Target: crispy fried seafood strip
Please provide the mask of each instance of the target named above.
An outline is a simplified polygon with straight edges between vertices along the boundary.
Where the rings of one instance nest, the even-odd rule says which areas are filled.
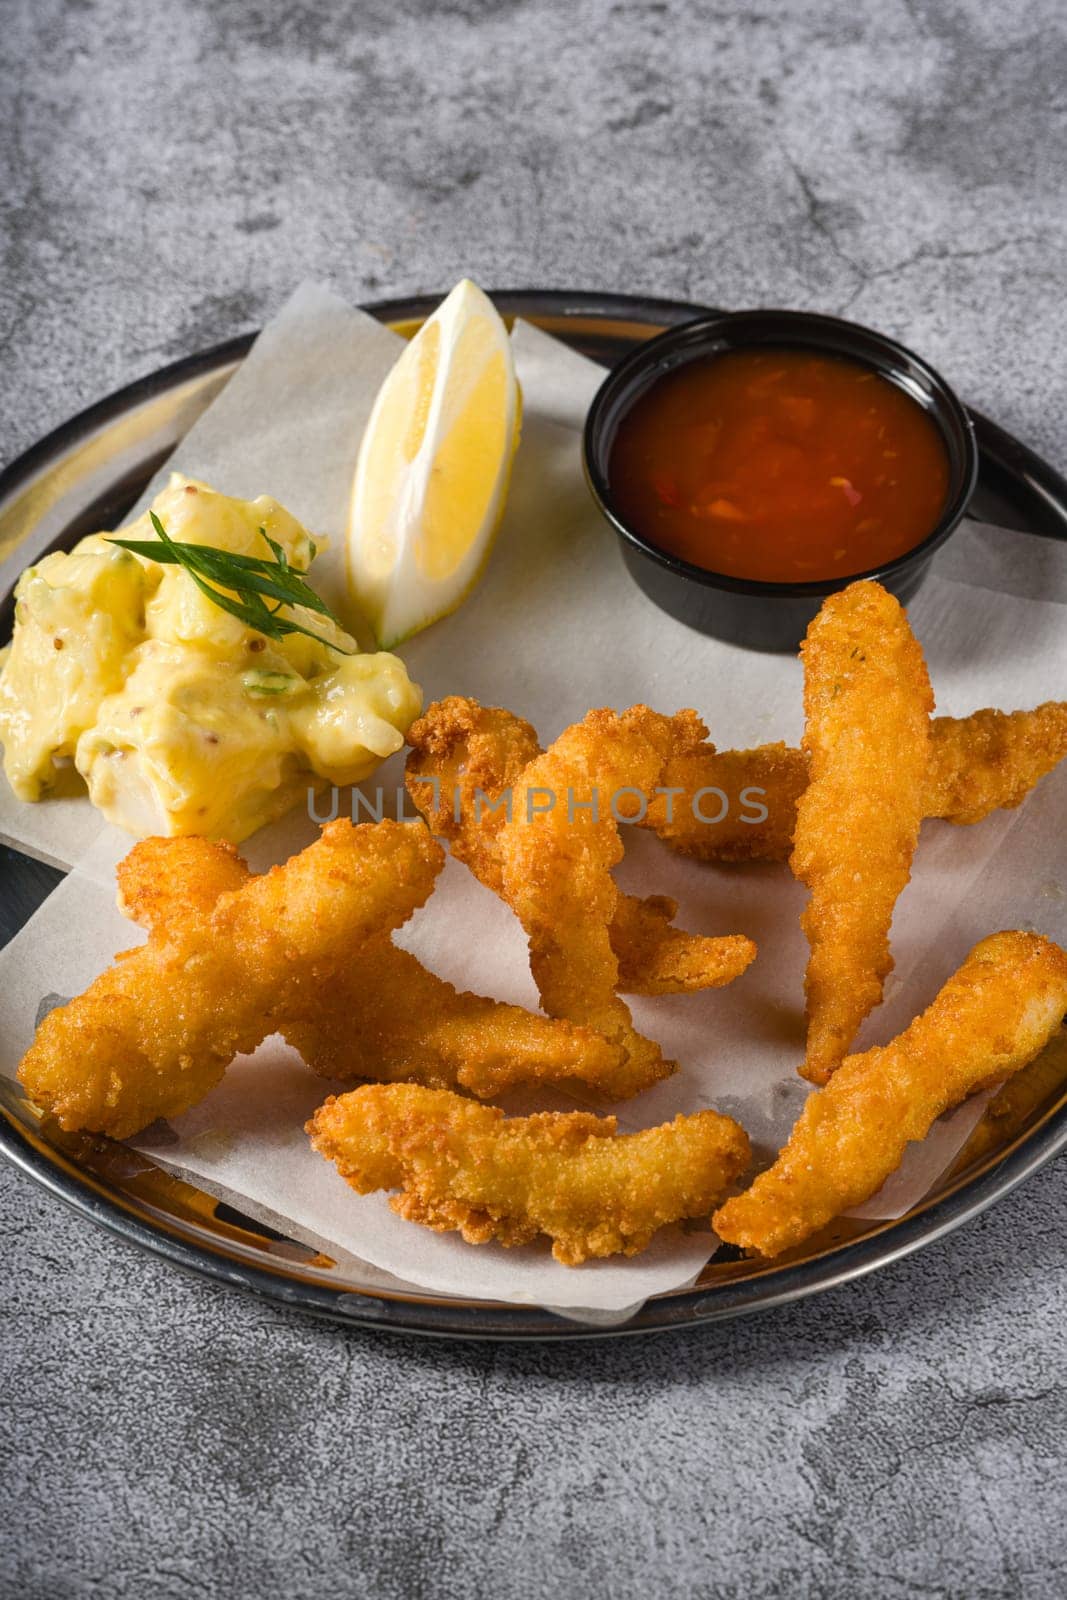
[[[281,1031],[313,1070],[334,1080],[413,1081],[437,1088],[461,1088],[486,1099],[518,1084],[582,1082],[596,1088],[609,1089],[625,1053],[591,1030],[469,993],[461,993],[383,935],[358,946],[329,984],[300,998],[301,1011],[281,1023]],[[118,867],[119,902],[126,915],[159,933],[191,916],[208,916],[219,896],[247,882],[251,874],[232,846],[199,838],[148,839],[138,843]]]
[[[411,749],[404,777],[409,794],[434,834],[447,840],[452,854],[495,894],[503,894],[498,838],[506,820],[504,806],[495,804],[503,794],[516,790],[526,766],[542,753],[532,725],[503,708],[487,707],[472,699],[453,695],[433,703],[410,728],[408,738]]]
[[[702,936],[672,926],[678,903],[667,896],[632,897],[619,893],[616,902],[616,911],[608,929],[611,946],[618,963],[617,989],[624,994],[661,995],[689,993],[728,985],[741,975],[756,957],[756,944],[744,935]]]
[[[524,770],[541,752],[533,727],[512,713],[457,696],[438,701],[414,724],[408,735],[412,748],[405,777],[409,793],[435,834],[447,839],[452,852],[490,889],[503,896],[498,838],[507,818],[499,797],[509,793],[521,803],[525,792]],[[706,937],[672,927],[678,905],[663,895],[642,900],[619,893],[610,930],[611,945],[619,963],[618,987],[624,993],[671,994],[724,986],[740,975],[756,956],[755,944],[742,936]],[[694,718],[685,728],[680,760],[692,745],[702,746],[703,729]]]
[[[665,1062],[658,1045],[635,1032],[628,1008],[616,993],[620,970],[608,931],[616,913],[618,892],[611,872],[624,855],[618,825],[610,808],[626,788],[643,796],[655,787],[672,744],[696,720],[691,712],[668,718],[639,705],[620,715],[608,710],[593,710],[525,768],[522,778],[525,804],[517,805],[498,838],[503,894],[526,930],[532,972],[546,1012],[593,1028],[628,1051],[616,1085],[618,1094],[634,1094],[674,1070],[674,1063]]]
[[[343,819],[325,826],[320,839],[284,865],[221,895],[207,915],[192,914],[120,959],[77,998],[46,1016],[20,1066],[19,1077],[31,1099],[66,1127],[128,1137],[158,1117],[179,1115],[215,1087],[233,1056],[250,1050],[324,989],[362,941],[400,926],[429,895],[442,862],[441,850],[421,824],[384,823],[355,827]],[[188,891],[190,905],[204,898],[194,883]]]
[[[116,867],[117,904],[123,915],[157,936],[178,932],[188,919],[209,916],[222,896],[242,888],[253,875],[233,844],[192,835],[172,837],[153,836],[138,841]]]
[[[898,601],[875,582],[858,582],[828,599],[809,628],[802,650],[805,673],[805,748],[810,764],[810,783],[799,801],[791,868],[812,893],[801,922],[811,947],[806,976],[808,1034],[803,1076],[823,1084],[841,1061],[864,1018],[882,999],[883,980],[892,969],[888,935],[895,904],[909,877],[922,817],[923,785],[929,757],[929,718],[934,701],[923,656]]]
[[[665,793],[654,798],[642,823],[680,854],[704,861],[730,862],[787,860],[791,849],[798,802],[808,783],[808,760],[801,750],[779,743],[742,750],[717,751],[711,743],[672,753],[661,780]]]
[[[1067,1009],[1067,954],[1050,941],[1032,934],[1005,931],[979,943],[929,1007],[892,1044],[846,1058],[826,1087],[810,1095],[787,1143],[772,1166],[757,1177],[747,1192],[726,1202],[712,1220],[722,1239],[770,1258],[790,1249],[846,1210],[869,1199],[900,1164],[908,1142],[923,1139],[936,1118],[974,1092],[1005,1079],[1032,1061],[1059,1030]]]
[[[553,1239],[553,1255],[567,1266],[618,1253],[633,1255],[647,1247],[657,1229],[684,1218],[704,1216],[748,1166],[749,1140],[734,1121],[708,1109],[647,1131],[618,1136],[614,1118],[582,1113],[549,1113],[506,1120],[502,1112],[444,1092],[406,1085],[363,1088],[326,1102],[307,1125],[313,1145],[359,1193],[401,1188],[390,1203],[399,1215],[439,1231],[458,1230],[469,1243],[527,1244],[542,1233]]]
[[[945,818],[959,825],[980,822],[998,808],[1016,809],[1038,782],[1067,757],[1067,702],[1049,701],[1032,710],[1007,713],[991,709],[980,710],[963,719],[937,718],[932,725],[931,759],[926,781],[924,807],[926,816]]]
[[[582,1083],[605,1094],[614,1093],[624,1056],[622,1048],[587,1028],[456,989],[387,939],[366,944],[340,980],[336,999],[284,1024],[283,1033],[314,1071],[337,1080],[363,1079],[391,1083],[408,1081],[438,1089],[460,1088],[480,1098],[490,1098],[517,1085]]]
[[[742,750],[717,751],[709,742],[672,755],[661,782],[667,793],[652,800],[643,823],[680,854],[710,862],[785,860],[790,856],[798,803],[808,783],[808,760],[803,751],[779,743]],[[1034,709],[1009,714],[985,708],[962,718],[938,717],[930,725],[930,759],[923,786],[923,816],[964,824],[978,823],[996,810],[1017,808],[1040,780],[1067,757],[1067,702],[1048,702]],[[721,795],[726,797],[729,811],[721,821],[706,821],[722,809]]]

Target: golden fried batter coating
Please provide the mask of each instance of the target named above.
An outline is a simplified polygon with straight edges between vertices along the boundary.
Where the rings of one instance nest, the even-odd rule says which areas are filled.
[[[151,836],[138,841],[116,867],[117,904],[122,914],[156,935],[179,929],[187,919],[209,915],[222,895],[241,889],[253,875],[233,844],[194,836]]]
[[[786,861],[791,849],[798,802],[808,783],[808,760],[801,751],[780,743],[741,750],[717,751],[709,741],[671,754],[660,784],[667,793],[654,798],[642,823],[680,854],[707,862]],[[727,809],[721,821],[707,820]]]
[[[1031,710],[1007,714],[993,709],[980,710],[963,719],[936,718],[932,726],[931,759],[926,781],[924,814],[964,825],[981,821],[997,809],[1016,809],[1039,781],[1067,756],[1067,702],[1049,702]]]
[[[664,1062],[658,1045],[635,1032],[628,1008],[616,993],[620,971],[609,933],[619,895],[611,872],[624,855],[618,824],[610,807],[624,788],[643,796],[654,788],[672,744],[694,715],[690,712],[669,718],[638,705],[620,716],[609,710],[593,710],[525,768],[522,779],[523,796],[498,838],[503,894],[527,932],[532,972],[546,1013],[587,1025],[625,1048],[628,1058],[617,1079],[619,1094],[634,1094],[674,1070],[674,1063]]]
[[[797,805],[810,779],[806,753],[781,743],[740,751],[718,751],[708,742],[673,755],[662,779],[663,788],[680,792],[654,799],[643,822],[679,854],[710,862],[787,860],[792,846]],[[930,762],[924,779],[923,816],[964,824],[978,823],[996,810],[1017,808],[1041,779],[1067,757],[1067,702],[1048,702],[1034,709],[1009,714],[984,708],[962,718],[935,717],[930,725]],[[723,809],[715,796],[726,795],[730,809],[721,822],[707,822],[693,809],[693,799],[707,791],[698,808],[706,818]],[[768,812],[759,820],[759,807]]]
[[[454,696],[433,703],[409,731],[410,753],[405,778],[409,793],[435,834],[448,840],[452,852],[492,891],[503,896],[498,840],[507,817],[499,798],[509,793],[521,807],[526,793],[525,768],[542,753],[531,724],[501,708],[483,707],[475,700]],[[618,988],[628,994],[673,994],[723,986],[738,977],[755,958],[756,945],[739,935],[716,938],[687,933],[670,925],[677,906],[660,895],[643,900],[619,893],[610,931],[611,943],[619,964]],[[694,717],[682,724],[674,758],[682,760],[691,747],[703,748],[703,726]]]
[[[401,1188],[390,1202],[399,1215],[439,1231],[458,1230],[469,1243],[527,1244],[542,1233],[553,1239],[553,1255],[566,1266],[619,1253],[633,1255],[647,1247],[657,1229],[684,1218],[704,1216],[748,1166],[750,1142],[734,1121],[708,1109],[647,1131],[618,1136],[615,1119],[583,1113],[552,1113],[506,1119],[501,1111],[451,1094],[411,1085],[369,1086],[326,1101],[306,1126],[314,1146],[359,1193]]]
[[[884,979],[892,969],[888,935],[895,903],[908,881],[922,818],[924,780],[929,758],[929,720],[934,701],[923,656],[898,601],[877,583],[863,581],[829,597],[810,626],[801,651],[805,672],[805,749],[810,765],[810,783],[799,800],[791,868],[812,893],[801,922],[811,947],[806,976],[808,1035],[803,1075],[818,1083],[826,1082],[847,1051],[862,1021],[881,1000]]]
[[[650,896],[642,899],[618,893],[615,914],[608,928],[611,946],[618,963],[617,989],[624,994],[663,995],[686,993],[726,986],[748,969],[757,954],[754,942],[743,935],[699,936],[672,926],[678,903],[666,896]]]
[[[1033,1060],[1058,1031],[1067,1012],[1067,954],[1048,939],[1022,932],[1003,932],[980,942],[926,1010],[891,1044],[846,1058],[825,1088],[810,1094],[788,1141],[771,1168],[759,1175],[745,1193],[726,1202],[715,1214],[712,1225],[724,1240],[770,1258],[795,1246],[837,1216],[870,1198],[900,1164],[908,1142],[923,1139],[936,1118],[975,1092],[1007,1078]]]
[[[313,1070],[333,1080],[412,1081],[439,1088],[460,1088],[485,1099],[521,1083],[580,1083],[605,1090],[611,1087],[625,1052],[591,1030],[458,990],[421,965],[417,958],[385,937],[361,943],[327,986],[299,997],[302,1010],[281,1022],[281,1031]],[[218,897],[249,879],[249,871],[232,846],[199,838],[147,839],[136,845],[118,868],[120,905],[129,917],[158,932],[181,924],[189,915],[208,915]]]
[[[285,1019],[306,1009],[366,939],[399,927],[429,895],[444,857],[423,824],[384,823],[356,827],[341,819],[326,826],[318,840],[286,864],[221,895],[207,915],[187,917],[118,960],[80,996],[46,1016],[20,1066],[19,1077],[31,1099],[66,1127],[127,1137],[159,1117],[181,1114],[213,1088],[236,1053],[250,1052]],[[126,887],[131,894],[145,895],[131,874]],[[191,905],[202,897],[194,883],[188,891]]]
[[[436,1088],[460,1088],[480,1098],[490,1098],[518,1085],[580,1083],[607,1095],[614,1093],[624,1056],[623,1049],[590,1029],[457,989],[423,966],[415,956],[384,939],[363,945],[338,981],[335,994],[285,1023],[282,1032],[311,1068],[323,1076],[344,1081],[412,1082]]]
[[[407,737],[411,748],[404,777],[409,794],[434,834],[447,840],[451,851],[487,888],[502,894],[498,839],[506,820],[505,810],[492,804],[507,791],[515,791],[526,766],[542,752],[535,731],[529,723],[503,708],[487,707],[472,699],[455,695],[434,702],[412,726]]]

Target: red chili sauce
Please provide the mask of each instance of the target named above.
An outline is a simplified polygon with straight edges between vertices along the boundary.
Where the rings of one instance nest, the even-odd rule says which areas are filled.
[[[949,478],[948,455],[939,430],[919,404],[898,387],[858,362],[799,349],[761,347],[693,359],[656,380],[621,421],[609,458],[608,475],[613,502],[625,521],[651,543],[704,569],[741,578],[784,582],[828,579],[870,570],[912,549],[933,530],[945,505]]]

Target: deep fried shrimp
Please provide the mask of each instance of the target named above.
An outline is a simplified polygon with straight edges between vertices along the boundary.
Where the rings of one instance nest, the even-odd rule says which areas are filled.
[[[439,1088],[462,1088],[480,1097],[490,1097],[518,1084],[580,1082],[595,1088],[610,1089],[625,1054],[592,1030],[458,990],[421,965],[417,958],[385,937],[360,944],[328,985],[300,997],[301,1011],[281,1021],[281,1031],[312,1069],[333,1080],[412,1081]],[[248,880],[250,873],[232,846],[196,837],[141,840],[118,867],[119,902],[126,915],[159,933],[180,926],[187,917],[208,915],[219,896]]]
[[[618,1078],[618,1093],[634,1093],[674,1070],[655,1043],[635,1032],[628,1008],[616,993],[620,972],[609,932],[616,910],[618,892],[611,874],[624,852],[612,806],[623,789],[642,796],[654,789],[672,744],[693,717],[691,712],[669,718],[639,705],[620,715],[608,710],[592,710],[523,770],[524,803],[518,805],[498,836],[503,895],[526,930],[532,971],[546,1013],[590,1026],[627,1050],[627,1060]]]
[[[179,931],[186,920],[210,915],[221,896],[244,887],[253,874],[232,843],[193,836],[151,836],[138,841],[116,867],[117,905],[124,916],[157,935]]]
[[[804,753],[781,742],[745,750],[717,751],[709,741],[671,754],[661,780],[664,792],[651,801],[643,823],[680,854],[707,861],[730,862],[787,860],[792,845],[797,804],[808,782],[808,762]]]
[[[744,935],[700,936],[672,926],[678,903],[666,896],[633,897],[618,893],[616,909],[608,930],[611,946],[618,963],[617,989],[624,994],[663,995],[687,993],[726,986],[740,976],[755,959],[756,945]]]
[[[925,785],[924,811],[927,816],[944,818],[959,825],[980,822],[998,808],[1016,809],[1039,781],[1067,756],[1067,702],[1047,702],[1032,710],[1007,713],[991,709],[980,710],[963,719],[937,718],[932,725],[931,758]]]
[[[810,763],[810,781],[799,801],[791,868],[812,893],[801,922],[811,947],[806,976],[808,1035],[803,1075],[822,1084],[845,1055],[863,1019],[881,1001],[884,979],[892,969],[888,935],[896,900],[908,881],[922,818],[924,781],[929,758],[929,720],[934,701],[922,653],[898,601],[878,584],[863,580],[828,598],[811,624],[801,651],[805,672],[805,748]]]
[[[316,1150],[336,1165],[347,1182],[360,1193],[400,1188],[390,1203],[401,1216],[439,1231],[458,1230],[468,1242],[522,1245],[545,1233],[552,1239],[555,1258],[568,1266],[618,1253],[633,1255],[647,1247],[657,1229],[681,1219],[707,1215],[720,1196],[741,1176],[749,1160],[749,1142],[743,1130],[730,1119],[708,1109],[646,1131],[618,1136],[615,1119],[583,1113],[549,1113],[506,1120],[502,1112],[447,1093],[411,1085],[369,1086],[327,1101],[306,1126]]]
[[[507,819],[507,797],[521,806],[525,798],[524,770],[542,752],[531,724],[503,709],[482,706],[476,701],[455,695],[432,704],[408,732],[412,750],[405,775],[409,793],[435,834],[447,839],[451,850],[492,892],[503,895],[498,839]],[[741,974],[756,956],[755,944],[741,936],[711,937],[693,934],[671,926],[677,907],[665,897],[653,896],[643,900],[619,893],[610,930],[611,945],[619,964],[618,988],[628,994],[672,994],[724,986]],[[693,745],[702,748],[703,728],[694,717],[681,728],[677,760]]]
[[[281,1031],[313,1070],[330,1079],[417,1083],[435,1088],[460,1088],[480,1098],[490,1098],[518,1085],[580,1083],[607,1095],[616,1096],[624,1051],[589,1028],[536,1014],[519,1007],[458,990],[422,965],[415,956],[384,939],[364,945],[338,983],[336,995],[301,1017],[288,1020]]]
[[[478,880],[497,894],[502,894],[498,839],[507,817],[499,798],[515,791],[525,767],[542,752],[535,731],[529,723],[503,708],[488,707],[465,697],[453,696],[434,702],[412,726],[408,736],[411,747],[404,777],[409,794],[435,835],[447,839],[452,855],[468,866]]]
[[[1049,940],[1027,933],[1006,931],[980,942],[926,1010],[891,1044],[846,1058],[825,1088],[810,1094],[788,1141],[772,1166],[757,1177],[747,1192],[726,1202],[712,1220],[722,1239],[771,1258],[796,1245],[837,1216],[870,1198],[900,1164],[908,1142],[923,1139],[937,1117],[976,1091],[1003,1080],[1031,1062],[1059,1030],[1067,1009],[1067,954]]]
[[[707,742],[675,754],[668,763],[662,782],[667,793],[652,800],[643,823],[680,854],[710,862],[787,860],[791,849],[798,801],[809,783],[808,760],[803,751],[779,743],[742,750],[718,751]],[[930,724],[930,759],[923,786],[923,815],[962,824],[978,823],[996,810],[1017,808],[1037,783],[1067,757],[1067,702],[1048,702],[1034,709],[1009,714],[985,708],[962,718],[936,717]],[[711,820],[724,808],[718,796],[726,796],[727,810],[721,821]]]
[[[357,827],[341,819],[326,826],[317,841],[287,863],[222,894],[206,916],[190,916],[118,960],[80,996],[46,1016],[20,1066],[19,1077],[31,1099],[66,1127],[127,1137],[159,1117],[179,1115],[215,1087],[235,1054],[251,1051],[286,1018],[299,1013],[326,987],[361,942],[399,927],[429,895],[444,857],[423,825],[388,822]]]

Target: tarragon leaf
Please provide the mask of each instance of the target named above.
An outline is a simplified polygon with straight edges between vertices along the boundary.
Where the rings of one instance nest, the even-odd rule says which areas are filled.
[[[200,589],[214,604],[263,635],[278,640],[293,633],[301,634],[343,655],[357,653],[312,631],[292,617],[281,614],[284,607],[301,607],[331,620],[340,630],[341,622],[305,580],[301,570],[291,566],[283,547],[268,536],[262,525],[259,530],[271,550],[274,559],[242,555],[210,546],[172,540],[155,512],[148,513],[160,542],[109,538],[109,542],[157,563],[182,566]],[[270,608],[264,597],[279,602]]]

